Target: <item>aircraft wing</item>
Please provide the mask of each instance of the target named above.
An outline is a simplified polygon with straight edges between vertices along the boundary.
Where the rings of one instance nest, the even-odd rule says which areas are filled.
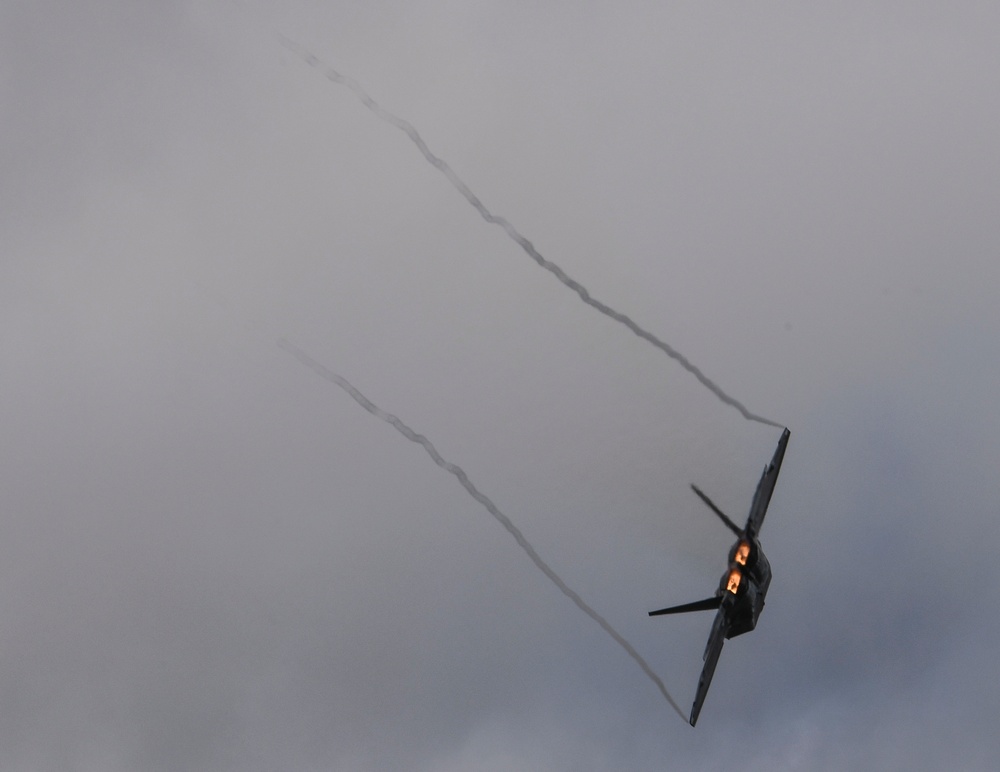
[[[725,641],[725,636],[729,626],[726,607],[721,607],[717,613],[704,654],[704,664],[690,716],[690,725],[695,726],[714,674],[719,657]]]
[[[757,536],[761,527],[775,487],[790,433],[787,427],[780,437],[776,451],[771,461],[764,471],[756,489],[745,529],[746,534],[752,538]]]

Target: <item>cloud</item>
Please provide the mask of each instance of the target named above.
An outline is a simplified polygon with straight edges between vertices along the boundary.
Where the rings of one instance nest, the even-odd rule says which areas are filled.
[[[995,10],[734,8],[563,10],[493,5],[286,6],[258,27],[238,13],[104,2],[84,12],[27,2],[3,8],[2,135],[0,325],[3,521],[0,542],[0,762],[4,769],[449,769],[473,766],[553,769],[769,768],[992,767],[999,682],[989,647],[998,631],[982,603],[996,592],[997,469],[996,157]],[[666,337],[762,412],[786,419],[794,432],[763,538],[776,577],[758,630],[728,643],[697,730],[684,725],[613,641],[569,604],[467,496],[389,428],[307,380],[272,341],[287,335],[428,434],[509,515],[557,572],[615,626],[686,701],[694,690],[708,619],[647,620],[647,609],[703,597],[719,576],[730,537],[688,491],[694,481],[737,520],[775,443],[773,430],[744,423],[671,363],[540,275],[503,234],[486,228],[401,136],[269,42],[275,27],[365,83],[379,103],[410,119],[472,189],[589,289]]]

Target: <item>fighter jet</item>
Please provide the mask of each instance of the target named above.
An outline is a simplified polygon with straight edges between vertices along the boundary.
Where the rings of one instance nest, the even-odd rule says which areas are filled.
[[[729,552],[729,565],[714,596],[700,601],[649,612],[649,616],[654,616],[712,609],[718,609],[703,657],[704,663],[690,717],[690,725],[695,726],[706,696],[725,640],[753,630],[760,615],[771,579],[770,565],[761,548],[758,537],[778,476],[790,433],[786,427],[780,438],[772,460],[765,468],[757,487],[745,526],[741,529],[725,514],[696,486],[691,486],[695,493],[722,521],[737,536],[737,540]]]

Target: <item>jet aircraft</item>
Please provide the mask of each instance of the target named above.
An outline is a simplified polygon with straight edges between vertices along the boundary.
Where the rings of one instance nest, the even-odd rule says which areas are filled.
[[[729,565],[714,596],[703,600],[649,612],[650,616],[718,609],[703,657],[704,663],[689,721],[692,726],[696,724],[717,664],[725,640],[753,630],[760,614],[771,579],[770,565],[761,548],[758,537],[778,476],[790,433],[786,427],[780,438],[772,460],[764,470],[756,490],[745,526],[741,529],[725,514],[696,486],[691,486],[695,493],[723,522],[738,538],[729,553]]]

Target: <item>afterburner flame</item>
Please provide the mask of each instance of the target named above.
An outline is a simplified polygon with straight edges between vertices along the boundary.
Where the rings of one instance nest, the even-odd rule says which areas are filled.
[[[741,581],[741,572],[737,569],[733,568],[730,572],[727,579],[727,583],[726,587],[727,591],[735,595],[739,588]]]
[[[742,566],[746,566],[750,550],[750,545],[745,541],[740,541],[737,547],[734,560]]]

